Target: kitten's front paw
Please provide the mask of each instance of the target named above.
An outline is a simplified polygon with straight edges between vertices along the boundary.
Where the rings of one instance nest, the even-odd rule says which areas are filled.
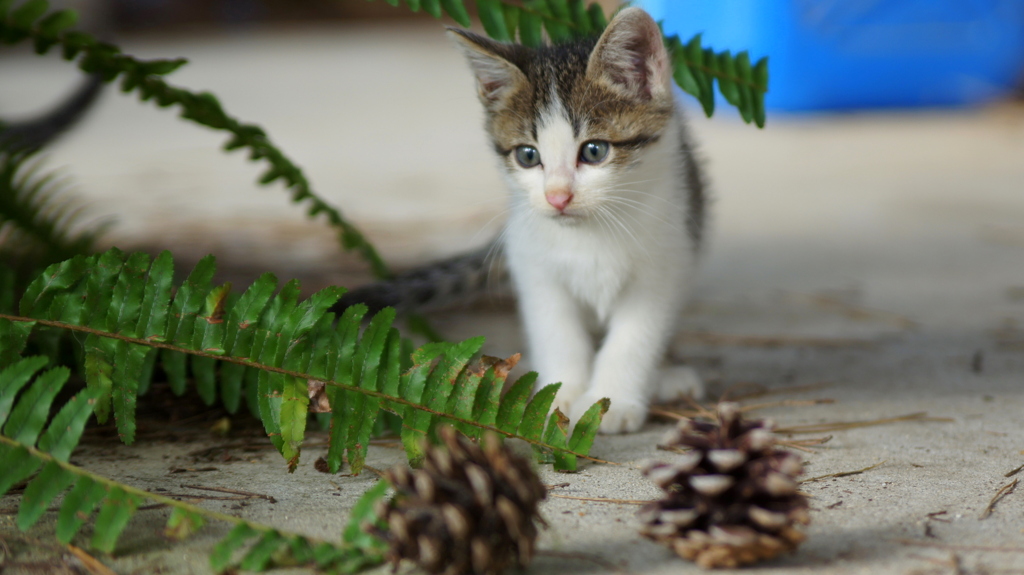
[[[646,420],[648,412],[648,406],[646,402],[622,398],[611,398],[611,404],[608,411],[604,416],[599,431],[604,434],[618,434],[638,431]],[[571,422],[575,424],[593,404],[602,399],[603,395],[592,392],[588,392],[580,397],[573,405],[570,415]]]
[[[703,381],[696,371],[691,367],[683,365],[671,366],[663,369],[660,375],[660,380],[658,388],[657,399],[662,402],[672,402],[687,397],[697,400],[704,399],[705,391]]]

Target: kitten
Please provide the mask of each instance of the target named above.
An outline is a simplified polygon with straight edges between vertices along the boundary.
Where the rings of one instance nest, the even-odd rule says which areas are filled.
[[[665,380],[662,396],[703,395],[700,380],[690,368],[676,368],[667,378],[658,372],[689,288],[704,225],[704,184],[682,121],[682,110],[674,95],[670,61],[657,23],[639,7],[619,11],[600,37],[535,49],[497,42],[457,28],[448,32],[468,58],[486,114],[485,124],[510,193],[510,214],[500,246],[512,277],[528,342],[528,356],[541,382],[563,382],[554,403],[575,422],[597,399],[612,399],[600,429],[604,433],[636,432],[643,424],[660,379]],[[467,271],[486,269],[484,251],[397,278],[384,289],[355,290],[342,305],[373,299],[377,305],[427,304],[455,291],[466,293],[482,284],[481,274]]]

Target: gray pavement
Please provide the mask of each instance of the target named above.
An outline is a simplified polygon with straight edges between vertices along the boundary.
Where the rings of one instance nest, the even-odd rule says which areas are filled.
[[[748,571],[780,573],[1024,573],[1024,488],[1004,497],[987,519],[978,518],[1011,470],[1024,463],[1024,252],[1024,107],[1001,105],[980,110],[771,117],[763,132],[741,124],[727,108],[711,121],[695,115],[692,122],[714,185],[713,233],[691,309],[672,352],[701,370],[715,394],[765,388],[779,393],[745,401],[834,400],[813,405],[779,405],[754,412],[786,426],[864,420],[923,412],[945,421],[914,421],[793,437],[833,437],[805,457],[809,477],[879,466],[865,473],[804,484],[813,508],[808,540],[797,553]],[[503,197],[468,71],[437,25],[367,26],[263,30],[122,41],[127,51],[150,57],[188,56],[193,62],[171,78],[180,85],[216,92],[229,112],[264,126],[279,145],[305,168],[316,189],[362,226],[395,265],[409,265],[487,242],[501,225]],[[253,186],[258,170],[239,156],[216,153],[223,136],[176,121],[171,113],[111,92],[85,124],[53,150],[48,163],[65,168],[96,217],[118,217],[105,241],[127,249],[171,249],[182,262],[217,253],[227,276],[244,282],[265,271],[302,279],[307,287],[360,281],[367,275],[353,258],[339,253],[332,232],[289,203],[282,191]],[[142,487],[182,492],[185,483],[269,493],[278,501],[209,502],[251,518],[321,537],[337,537],[351,503],[374,478],[329,477],[313,471],[316,436],[293,476],[271,450],[205,464],[194,452],[235,440],[192,435],[144,440],[130,448],[91,440],[73,457],[78,463]],[[637,535],[636,505],[552,497],[543,508],[550,525],[531,573],[603,572],[610,566],[632,573],[672,573],[697,569]],[[555,496],[643,500],[658,496],[634,466],[647,457],[671,457],[654,447],[671,423],[655,418],[639,434],[599,438],[592,453],[620,465],[587,465],[575,476],[541,471]],[[160,534],[166,511],[141,512],[115,559],[104,558],[118,573],[204,572],[205,554],[224,529],[214,526],[184,545],[168,543]],[[71,84],[74,76],[60,61],[0,53],[0,113],[26,113]],[[515,318],[507,306],[439,314],[434,321],[451,338],[486,335],[490,355],[511,354],[524,348]],[[16,536],[12,515],[0,515],[0,535],[18,550],[35,546],[38,553],[62,553]],[[367,461],[379,469],[402,460],[400,451],[377,445]],[[49,542],[45,523],[28,535]]]

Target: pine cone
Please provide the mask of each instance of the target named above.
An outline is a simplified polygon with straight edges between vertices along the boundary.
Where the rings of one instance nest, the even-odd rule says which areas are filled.
[[[482,448],[450,427],[439,430],[444,446],[427,447],[423,469],[411,470],[404,466],[397,466],[384,474],[397,493],[391,501],[381,501],[376,513],[388,523],[387,532],[375,531],[376,535],[389,542],[388,559],[396,568],[401,559],[409,559],[429,573],[490,575],[500,573],[510,566],[525,567],[532,560],[537,532],[536,521],[545,524],[538,511],[539,502],[546,497],[546,490],[526,460],[514,454],[494,436],[485,437]]]
[[[682,557],[694,561],[704,568],[733,567],[775,557],[781,553],[794,550],[806,536],[794,526],[809,523],[808,500],[799,492],[795,478],[803,472],[799,456],[776,448],[771,423],[757,420],[743,421],[736,403],[721,403],[718,407],[718,423],[685,420],[664,440],[668,445],[692,448],[674,463],[650,462],[644,466],[644,474],[666,492],[666,498],[647,504],[640,512],[642,535],[667,545]]]

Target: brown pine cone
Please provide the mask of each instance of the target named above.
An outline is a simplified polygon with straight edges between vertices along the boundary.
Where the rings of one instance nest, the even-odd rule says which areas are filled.
[[[806,497],[799,493],[796,478],[803,472],[800,457],[776,447],[771,424],[758,420],[744,421],[736,403],[721,403],[718,407],[718,421],[714,423],[684,419],[665,441],[669,445],[692,449],[673,463],[651,462],[644,466],[644,474],[665,491],[665,498],[648,504],[640,510],[641,534],[668,546],[681,556],[705,568],[732,567],[764,560],[795,549],[806,536],[794,526],[810,523]]]
[[[494,436],[484,437],[483,448],[448,426],[438,431],[444,445],[427,447],[423,469],[411,470],[404,466],[397,466],[385,473],[386,478],[397,491],[393,500],[379,502],[377,513],[388,525],[387,531],[370,530],[389,543],[387,558],[396,567],[402,559],[411,560],[428,573],[496,575],[510,566],[525,567],[533,559],[538,523],[545,525],[537,508],[548,492],[526,460],[513,453]]]

